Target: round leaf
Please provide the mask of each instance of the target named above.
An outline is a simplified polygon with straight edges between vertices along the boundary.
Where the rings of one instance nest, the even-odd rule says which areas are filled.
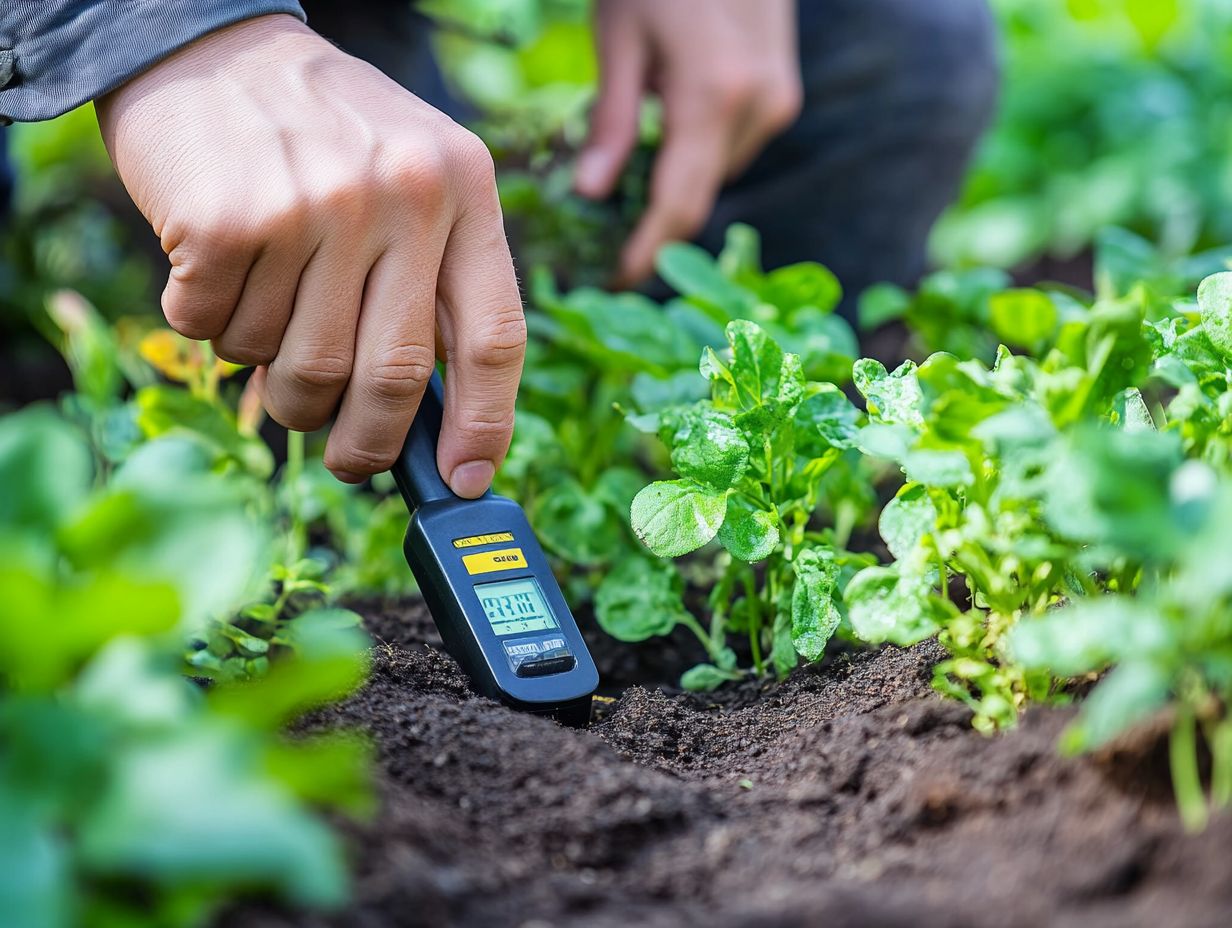
[[[678,573],[670,563],[655,561],[639,556],[630,556],[621,560],[604,579],[596,592],[594,602],[596,618],[605,632],[620,641],[635,642],[670,633],[685,612],[682,602],[682,583]]]
[[[905,490],[887,504],[879,518],[879,531],[889,550],[897,560],[906,559],[915,551],[924,537],[933,531],[937,517],[936,508],[923,487],[916,486]]]
[[[1205,278],[1200,285],[1197,293],[1203,328],[1211,343],[1222,352],[1226,359],[1232,360],[1232,272],[1222,272]]]
[[[1047,294],[1035,289],[1014,289],[991,295],[989,299],[992,327],[998,338],[1009,344],[1027,347],[1032,346],[1050,337],[1056,330],[1059,319],[1056,307]]]
[[[734,496],[728,503],[727,515],[718,533],[719,542],[737,559],[749,562],[759,561],[769,556],[779,544],[780,534],[777,515],[771,512],[750,508],[737,502]]]
[[[672,467],[683,477],[692,479],[720,490],[726,490],[735,484],[744,473],[748,465],[749,449],[747,442],[730,417],[718,411],[704,408],[687,413],[673,438]]]
[[[724,520],[726,512],[727,492],[715,492],[693,481],[680,480],[656,482],[645,488],[634,498],[631,509],[632,526],[639,539],[655,554],[662,557],[678,557],[698,549],[714,538]]]

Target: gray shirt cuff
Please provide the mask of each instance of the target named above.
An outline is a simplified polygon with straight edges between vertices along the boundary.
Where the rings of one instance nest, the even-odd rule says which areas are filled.
[[[271,13],[289,13],[304,21],[303,7],[291,0],[95,0],[5,0],[0,6],[0,122],[48,120],[119,86],[193,40],[232,23]]]

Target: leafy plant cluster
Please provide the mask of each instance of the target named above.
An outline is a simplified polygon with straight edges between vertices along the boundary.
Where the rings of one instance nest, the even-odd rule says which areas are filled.
[[[337,484],[317,459],[306,456],[304,435],[288,435],[288,463],[275,475],[274,456],[258,430],[263,414],[256,394],[228,382],[239,368],[214,358],[207,346],[130,318],[109,325],[78,295],[61,291],[49,300],[45,326],[70,365],[77,389],[61,400],[66,414],[88,435],[105,477],[150,441],[171,435],[199,446],[212,469],[243,489],[256,516],[279,529],[261,553],[268,572],[251,600],[231,616],[217,612],[207,600],[198,607],[212,620],[201,626],[186,657],[194,672],[209,677],[243,678],[264,673],[272,657],[291,646],[291,622],[304,613],[329,610],[333,621],[358,625],[358,615],[333,607],[340,596],[399,593],[412,589],[399,547],[408,516],[400,499],[361,494]]]
[[[859,503],[844,495],[844,482],[828,480],[853,448],[860,413],[834,384],[806,381],[800,356],[785,352],[756,323],[740,320],[727,324],[730,362],[707,347],[700,370],[710,384],[710,397],[687,406],[675,406],[653,417],[679,479],[655,482],[638,493],[631,503],[632,529],[653,553],[664,558],[686,556],[716,538],[726,552],[709,598],[710,628],[706,633],[677,599],[676,608],[664,608],[671,597],[654,565],[634,560],[608,578],[598,592],[598,619],[615,635],[628,641],[668,632],[678,622],[694,630],[713,660],[687,672],[684,686],[704,689],[739,676],[736,653],[727,645],[728,633],[744,633],[756,672],[771,666],[782,676],[800,659],[816,660],[842,619],[837,604],[841,577],[870,560],[844,551]],[[810,528],[811,516],[825,503],[834,516],[835,527],[821,532]],[[765,562],[760,575],[751,565]]]
[[[846,381],[857,349],[851,326],[833,312],[841,295],[835,278],[818,264],[806,263],[765,273],[760,267],[756,233],[744,226],[732,226],[727,246],[717,259],[692,245],[668,245],[659,257],[659,274],[680,293],[663,304],[637,293],[611,293],[595,288],[579,288],[561,295],[545,271],[533,278],[528,356],[519,398],[517,426],[509,456],[498,477],[498,489],[524,504],[546,549],[559,561],[573,605],[582,605],[609,570],[619,569],[622,576],[655,576],[654,589],[665,589],[678,582],[675,571],[651,567],[626,522],[630,504],[641,485],[661,467],[660,454],[641,432],[626,425],[626,415],[649,434],[657,431],[656,411],[702,397],[706,385],[697,383],[696,359],[705,347],[726,345],[724,328],[736,319],[757,318],[800,358],[801,370],[810,376]],[[634,635],[630,626],[615,618],[615,605],[606,595],[594,602],[606,627]]]
[[[218,472],[204,443],[169,434],[145,441],[120,463],[101,458],[80,428],[50,408],[37,406],[0,418],[0,480],[19,491],[0,494],[0,782],[0,908],[7,924],[35,926],[199,925],[224,902],[248,891],[274,892],[295,905],[334,906],[346,895],[346,873],[341,844],[315,810],[324,807],[363,815],[370,807],[366,775],[369,751],[363,742],[341,735],[283,736],[284,726],[302,713],[351,691],[365,674],[365,636],[326,613],[308,613],[295,622],[295,651],[256,682],[197,686],[182,674],[183,642],[213,614],[224,613],[254,593],[269,542],[248,485]]]
[[[1219,807],[1232,800],[1232,570],[1220,537],[1232,491],[1232,272],[1205,278],[1196,299],[1162,298],[1158,277],[1091,301],[1063,291],[1012,289],[987,294],[995,338],[1028,349],[1018,355],[1001,345],[991,363],[942,351],[890,371],[872,358],[855,362],[852,381],[865,402],[862,412],[833,383],[806,380],[800,362],[751,321],[731,322],[726,352],[704,351],[699,370],[711,397],[661,409],[653,418],[678,479],[654,482],[640,491],[631,505],[631,526],[649,549],[660,557],[698,556],[717,565],[707,632],[686,612],[678,585],[615,571],[598,595],[621,606],[604,622],[616,635],[660,634],[681,623],[706,636],[713,663],[692,671],[685,682],[703,688],[740,675],[729,641],[746,637],[754,669],[761,671],[765,652],[779,673],[820,655],[832,634],[905,646],[935,635],[950,653],[935,669],[935,687],[969,704],[982,731],[1011,725],[1027,703],[1068,698],[1070,680],[1105,672],[1065,739],[1073,751],[1099,746],[1164,705],[1173,711],[1173,775],[1186,822],[1200,825],[1207,808],[1198,775],[1197,731],[1215,759],[1210,799]],[[878,528],[891,559],[887,564],[847,551],[849,523],[840,518],[849,480],[832,481],[836,467],[867,480],[887,461],[902,472],[903,485],[879,513]]]

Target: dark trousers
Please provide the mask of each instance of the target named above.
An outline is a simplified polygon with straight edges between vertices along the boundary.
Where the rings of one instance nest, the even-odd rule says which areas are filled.
[[[752,167],[724,191],[714,214],[698,240],[716,251],[730,222],[747,222],[761,232],[766,267],[814,259],[828,265],[844,284],[848,313],[862,289],[880,280],[911,287],[925,270],[928,232],[941,212],[957,195],[967,163],[994,110],[999,74],[995,25],[985,0],[799,0],[800,53],[805,90],[804,111],[796,124],[768,147]],[[427,26],[404,2],[358,4],[342,0],[304,0],[310,24],[349,51],[368,60],[436,106],[457,115],[430,58]]]

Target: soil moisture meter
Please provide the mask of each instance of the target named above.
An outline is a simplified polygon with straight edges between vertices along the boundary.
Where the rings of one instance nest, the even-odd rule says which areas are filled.
[[[469,677],[476,691],[520,710],[550,716],[567,725],[584,727],[589,721],[592,694],[598,684],[598,672],[521,506],[490,491],[475,500],[456,497],[439,475],[435,456],[443,411],[443,390],[439,375],[432,377],[392,474],[412,514],[404,545],[405,555],[447,649]]]

